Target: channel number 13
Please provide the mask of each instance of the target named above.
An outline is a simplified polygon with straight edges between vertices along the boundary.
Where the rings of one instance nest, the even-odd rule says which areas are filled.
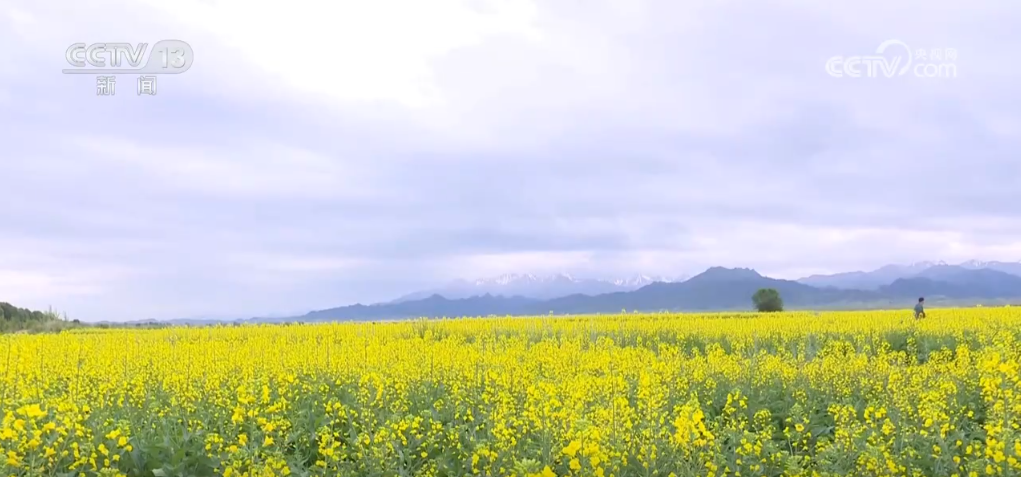
[[[162,66],[165,70],[167,68],[180,69],[186,64],[185,49],[175,46],[169,46],[161,49],[162,61]]]

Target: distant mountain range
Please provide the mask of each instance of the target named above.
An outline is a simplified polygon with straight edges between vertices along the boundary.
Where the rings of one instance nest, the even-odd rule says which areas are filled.
[[[1021,275],[1006,272],[1010,264],[995,262],[1000,269],[976,267],[974,263],[951,265],[939,263],[884,267],[874,272],[864,272],[871,280],[863,280],[859,274],[839,274],[828,277],[852,277],[861,289],[841,288],[830,283],[848,283],[816,276],[797,281],[766,277],[751,269],[714,267],[685,281],[677,282],[654,281],[636,289],[592,295],[574,294],[547,299],[522,296],[499,296],[488,293],[460,298],[451,298],[436,294],[418,299],[408,299],[372,305],[353,305],[311,312],[305,315],[283,319],[254,319],[263,322],[284,321],[377,320],[425,317],[441,317],[597,313],[616,313],[622,311],[678,311],[751,310],[751,295],[760,288],[777,288],[788,308],[850,308],[911,307],[918,296],[926,296],[929,303],[997,303],[1013,300],[1021,302]],[[803,282],[826,283],[822,286]]]
[[[817,287],[829,287],[845,289],[875,290],[883,286],[892,284],[896,280],[904,278],[923,277],[932,269],[941,270],[948,270],[955,267],[970,270],[993,270],[1016,276],[1021,276],[1021,262],[1003,262],[993,261],[987,262],[971,260],[952,267],[944,262],[923,262],[907,265],[887,265],[869,272],[860,271],[840,273],[829,275],[815,275],[797,280],[801,283]]]
[[[656,282],[670,282],[683,281],[686,277],[667,278],[638,275],[630,277],[606,280],[574,277],[568,274],[561,274],[542,276],[527,274],[507,274],[492,278],[478,279],[473,281],[461,280],[453,281],[442,287],[417,292],[402,296],[390,303],[399,303],[424,299],[434,295],[439,295],[448,299],[458,299],[488,295],[511,297],[515,296],[543,300],[578,294],[585,295],[595,295],[625,291],[631,291]]]
[[[219,319],[208,317],[161,321],[162,323],[196,325],[229,322],[281,322],[347,320],[378,320],[435,317],[593,313],[616,313],[622,310],[665,311],[751,310],[751,295],[760,288],[776,288],[789,308],[820,309],[911,307],[918,296],[925,296],[930,304],[959,305],[1021,303],[1021,262],[982,262],[974,260],[955,265],[939,262],[922,262],[906,265],[888,265],[869,272],[853,272],[811,276],[796,280],[783,280],[763,276],[751,269],[714,267],[689,279],[643,276],[607,280],[579,278],[564,274],[546,276],[512,274],[486,279],[455,281],[434,289],[409,294],[392,301],[368,305],[358,304],[315,311],[300,315],[270,315],[249,319]]]

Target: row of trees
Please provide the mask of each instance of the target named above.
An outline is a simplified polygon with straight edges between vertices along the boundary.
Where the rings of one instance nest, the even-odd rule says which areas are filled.
[[[51,311],[38,311],[17,307],[5,302],[0,302],[0,332],[7,332],[21,330],[39,330],[52,328],[56,325],[64,323],[60,315]]]
[[[59,316],[51,312],[44,312],[15,307],[9,303],[4,302],[0,302],[0,319],[9,321],[13,320],[18,321],[45,321],[55,319],[59,319]]]

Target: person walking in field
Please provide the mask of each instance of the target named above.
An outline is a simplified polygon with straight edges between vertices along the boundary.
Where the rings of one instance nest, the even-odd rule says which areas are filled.
[[[915,319],[925,318],[924,306],[924,297],[920,297],[917,303],[914,308],[914,313]]]

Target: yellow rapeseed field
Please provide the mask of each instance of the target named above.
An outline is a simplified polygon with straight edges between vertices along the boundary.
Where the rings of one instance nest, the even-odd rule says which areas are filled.
[[[1021,308],[935,309],[918,322],[907,312],[794,312],[774,314],[657,314],[440,320],[369,324],[268,325],[197,328],[83,330],[45,335],[0,336],[1,475],[239,476],[274,475],[385,476],[720,476],[725,475],[928,476],[1021,475],[1021,386]]]

